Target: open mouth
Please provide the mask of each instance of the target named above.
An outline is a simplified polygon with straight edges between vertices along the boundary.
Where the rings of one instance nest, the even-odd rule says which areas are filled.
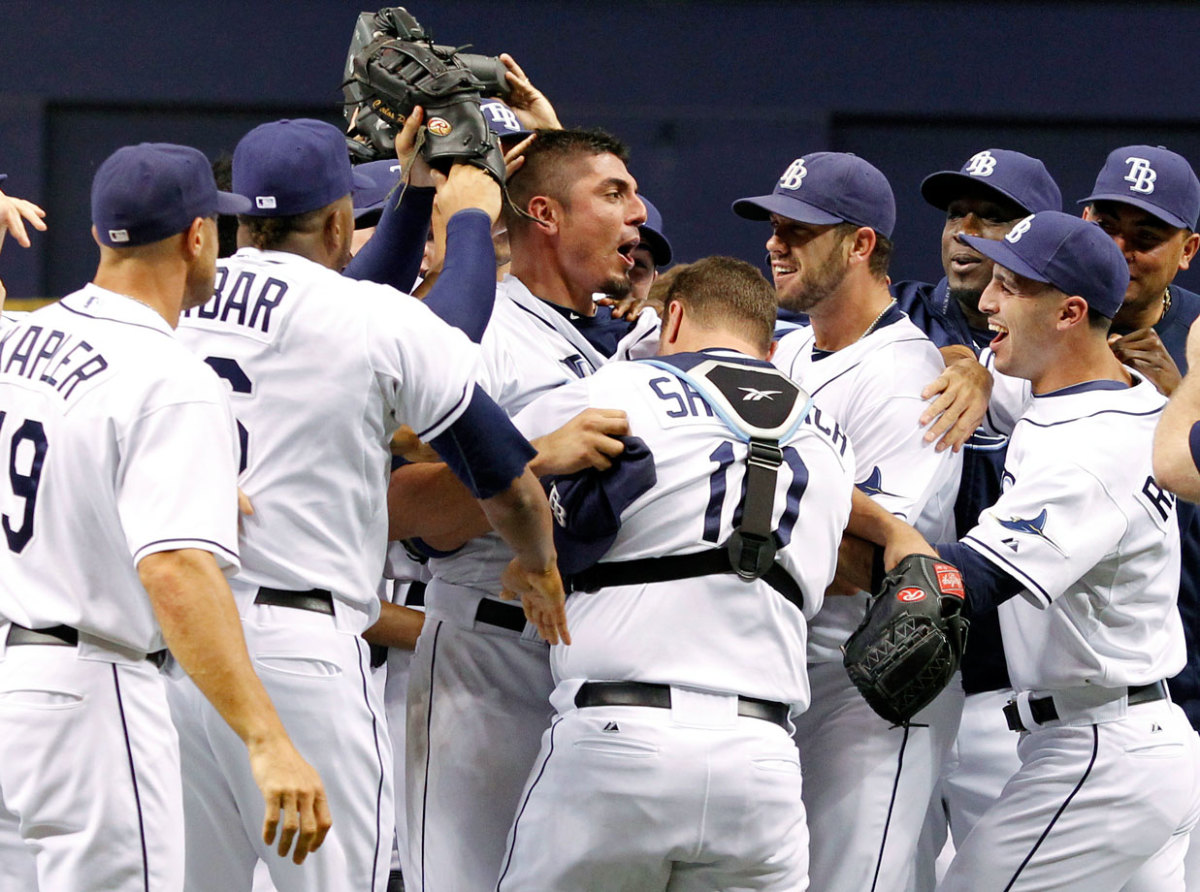
[[[950,262],[951,270],[959,274],[964,274],[977,267],[982,263],[982,257],[975,252],[957,253],[951,257]]]
[[[787,277],[796,274],[797,270],[795,266],[780,260],[773,260],[771,263],[771,272],[776,285]]]
[[[988,325],[989,331],[996,332],[996,336],[991,341],[989,345],[994,351],[997,345],[1007,338],[1009,334],[1009,330],[1004,326],[994,321],[989,320]]]
[[[635,261],[632,255],[634,250],[637,248],[640,242],[640,237],[624,242],[618,247],[617,252],[622,258],[628,268],[632,269],[635,264]]]

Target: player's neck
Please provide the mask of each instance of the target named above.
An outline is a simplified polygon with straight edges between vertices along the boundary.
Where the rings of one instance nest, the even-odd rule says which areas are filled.
[[[514,256],[510,268],[510,274],[522,282],[531,293],[541,299],[562,307],[570,309],[584,316],[595,315],[595,302],[590,289],[581,289],[573,286],[557,265],[552,262],[541,263],[531,256]]]
[[[1154,295],[1136,302],[1132,301],[1126,302],[1118,311],[1113,321],[1113,327],[1121,331],[1134,331],[1152,327],[1160,321],[1169,305],[1169,290],[1165,290],[1161,295]]]
[[[97,286],[125,296],[153,309],[173,328],[177,327],[181,309],[187,273],[181,266],[178,270],[168,265],[139,263],[135,261],[113,262],[102,261],[93,280]]]
[[[871,278],[868,283],[854,284],[847,282],[836,292],[811,310],[810,319],[815,334],[815,346],[822,351],[833,352],[852,345],[874,330],[882,317],[893,304],[893,299],[886,285]]]
[[[1109,347],[1105,338],[1089,331],[1088,336],[1063,343],[1056,357],[1047,357],[1046,368],[1031,380],[1032,392],[1037,395],[1051,393],[1068,387],[1093,381],[1112,380],[1131,385],[1132,379]]]

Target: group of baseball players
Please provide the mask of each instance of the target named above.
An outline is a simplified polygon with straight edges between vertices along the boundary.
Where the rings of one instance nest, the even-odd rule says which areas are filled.
[[[818,151],[787,161],[770,194],[732,199],[732,214],[761,226],[771,273],[720,255],[675,266],[659,212],[639,195],[624,144],[600,130],[563,129],[550,103],[506,55],[512,94],[482,107],[507,152],[507,186],[473,165],[431,170],[418,154],[419,108],[396,138],[397,159],[352,166],[340,129],[311,119],[256,126],[237,143],[225,192],[199,150],[159,142],[122,147],[96,169],[90,207],[100,262],[92,282],[44,309],[0,320],[0,892],[251,892],[674,890],[869,892],[1200,889],[1200,645],[1200,469],[1200,324],[1200,297],[1173,283],[1200,250],[1200,179],[1178,153],[1145,144],[1114,149],[1075,213],[1039,159],[992,147],[922,181],[921,196],[945,215],[939,283],[892,282],[888,270],[897,209],[887,177],[859,156]],[[912,553],[937,555],[960,570],[971,629],[959,676],[910,723],[895,726],[874,714],[843,668],[841,646],[865,618],[879,574]],[[0,231],[25,246],[46,224],[37,205],[0,193]],[[218,215],[236,220],[236,253],[219,258]]]

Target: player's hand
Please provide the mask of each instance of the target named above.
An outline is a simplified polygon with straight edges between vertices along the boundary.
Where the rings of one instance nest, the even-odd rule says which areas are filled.
[[[506,168],[506,182],[518,170],[524,165],[525,161],[524,153],[531,143],[537,138],[537,134],[531,134],[513,146],[504,153],[504,157]]]
[[[512,56],[503,52],[499,58],[508,70],[506,76],[510,86],[510,94],[505,101],[514,111],[518,119],[526,129],[563,129],[552,105],[542,92],[532,85],[531,81]]]
[[[1124,364],[1131,367],[1152,381],[1162,394],[1170,396],[1179,384],[1183,377],[1154,328],[1145,328],[1123,335],[1111,335],[1108,340],[1109,345],[1116,357]]]
[[[418,137],[424,118],[423,108],[417,105],[406,119],[401,129],[395,137],[394,146],[397,160],[401,166],[402,175],[406,177],[408,183],[415,187],[432,187],[434,184],[428,164],[418,151]]]
[[[472,208],[485,210],[493,224],[497,221],[501,208],[502,196],[500,186],[492,176],[480,168],[468,164],[454,163],[448,176],[435,170],[431,171],[437,191],[434,203],[435,210],[440,212],[448,222],[458,211]]]
[[[26,200],[6,195],[0,191],[0,249],[2,249],[6,234],[10,232],[19,245],[28,248],[31,244],[25,225],[26,221],[37,231],[45,231],[47,227],[44,221],[45,211],[40,207]]]
[[[284,858],[291,850],[293,863],[300,864],[312,852],[320,847],[332,823],[323,785],[315,769],[304,760],[285,736],[281,740],[249,744],[250,767],[264,800],[265,810],[262,839],[270,846],[278,838],[277,853]]]
[[[616,437],[629,435],[628,417],[623,410],[588,408],[574,417],[558,430],[532,441],[532,445],[539,451],[529,466],[536,476],[541,477],[550,474],[569,474],[589,468],[606,470],[612,466],[612,459],[624,451],[624,443]]]
[[[984,418],[992,390],[992,376],[976,359],[963,357],[950,363],[939,377],[924,388],[921,395],[924,400],[934,398],[920,418],[920,426],[930,426],[923,437],[926,443],[937,442],[936,450],[940,452],[950,447],[957,453],[970,438]]]
[[[903,558],[911,554],[923,554],[935,557],[939,556],[937,552],[917,530],[903,521],[896,519],[896,523],[889,525],[887,529],[886,542],[884,548],[884,570],[889,573]]]
[[[527,620],[535,625],[540,635],[549,643],[569,645],[571,641],[565,611],[565,591],[556,565],[552,563],[547,569],[531,570],[523,566],[518,558],[514,558],[502,574],[501,581],[503,588],[501,596],[505,601],[519,597]]]
[[[597,300],[597,304],[612,307],[612,314],[613,318],[633,320],[637,318],[644,307],[648,305],[648,294],[643,298],[639,298],[631,294],[619,300],[609,297],[604,297]]]
[[[411,463],[428,462],[440,462],[441,459],[433,448],[420,440],[413,429],[406,425],[402,425],[391,437],[390,448],[392,455],[402,457]]]

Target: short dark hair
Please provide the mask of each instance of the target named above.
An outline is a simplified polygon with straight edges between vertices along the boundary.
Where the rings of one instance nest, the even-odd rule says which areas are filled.
[[[239,228],[246,227],[251,246],[262,250],[277,250],[292,233],[305,233],[314,231],[328,208],[324,207],[301,214],[288,216],[270,217],[243,215],[237,217]]]
[[[887,277],[890,260],[894,247],[891,239],[876,230],[876,244],[868,260],[868,269],[872,276],[879,281],[884,281]],[[843,222],[835,225],[835,230],[840,241],[843,241],[853,236],[862,227],[858,224]]]
[[[1104,315],[1094,308],[1090,306],[1088,308],[1088,323],[1090,328],[1107,334],[1112,325],[1113,319]]]
[[[725,256],[712,256],[692,263],[678,273],[666,294],[665,302],[678,301],[690,311],[701,326],[714,328],[722,327],[742,335],[766,352],[773,338],[777,307],[775,290],[758,269],[745,261]]]
[[[525,159],[523,166],[508,180],[507,189],[510,202],[518,210],[505,206],[505,217],[511,229],[513,223],[522,218],[520,212],[527,211],[530,200],[538,195],[547,195],[566,205],[571,183],[568,175],[570,162],[580,157],[607,154],[612,154],[627,164],[630,152],[626,145],[602,129],[575,129],[553,130],[539,129],[535,138],[523,154]]]

